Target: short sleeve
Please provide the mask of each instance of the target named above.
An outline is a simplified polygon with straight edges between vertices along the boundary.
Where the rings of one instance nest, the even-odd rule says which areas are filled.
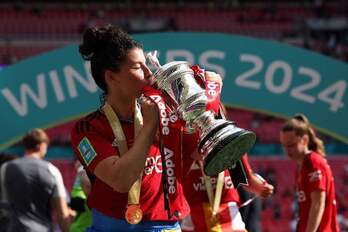
[[[62,176],[60,172],[57,167],[56,168],[53,164],[49,163],[48,165],[48,169],[51,174],[52,174],[54,181],[55,186],[53,192],[53,197],[57,197],[56,198],[60,197],[66,199],[67,199],[67,195],[64,184]]]
[[[323,163],[316,159],[310,159],[307,171],[305,178],[307,179],[308,187],[310,191],[311,192],[317,190],[324,190],[324,192],[326,188],[325,188],[327,176]]]
[[[73,150],[75,154],[80,161],[89,171],[93,173],[95,168],[99,162],[110,156],[119,155],[117,148],[113,147],[111,142],[106,139],[101,135],[97,133],[92,131],[87,133],[83,133],[77,134],[74,130],[71,135],[71,141]]]
[[[248,156],[249,155],[245,154],[241,157],[241,161],[243,165],[245,170],[248,177],[250,177],[250,176],[252,172],[252,171],[249,161]]]

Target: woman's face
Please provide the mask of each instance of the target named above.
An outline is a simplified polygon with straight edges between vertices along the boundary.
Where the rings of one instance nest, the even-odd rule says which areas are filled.
[[[119,72],[116,73],[117,77],[117,91],[120,91],[128,96],[132,97],[136,97],[140,96],[142,88],[150,85],[154,84],[154,78],[151,71],[145,64],[146,60],[142,49],[138,48],[132,48],[129,52],[127,58],[124,63],[121,64]]]
[[[294,131],[289,131],[285,132],[281,132],[280,135],[280,141],[282,145],[285,152],[286,152],[290,159],[295,160],[299,160],[303,158],[307,150],[307,137],[306,135],[301,137],[301,136],[296,135]]]

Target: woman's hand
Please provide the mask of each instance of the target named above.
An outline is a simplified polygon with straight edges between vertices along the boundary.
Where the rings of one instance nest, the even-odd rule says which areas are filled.
[[[271,196],[273,194],[274,190],[274,186],[270,184],[265,180],[257,174],[252,173],[250,177],[249,178],[249,185],[244,187],[248,190],[247,191],[254,193],[259,196],[263,198],[267,198]]]
[[[214,72],[210,71],[205,71],[205,77],[206,81],[211,81],[218,82],[221,86],[222,88],[222,77],[218,74]]]
[[[274,186],[268,183],[264,183],[262,187],[261,185],[260,188],[259,194],[262,198],[266,198],[270,197],[273,193],[274,189]]]
[[[144,127],[147,127],[155,131],[156,131],[159,125],[159,113],[157,104],[154,101],[147,97],[142,96],[140,99],[139,104],[140,102],[143,117]]]

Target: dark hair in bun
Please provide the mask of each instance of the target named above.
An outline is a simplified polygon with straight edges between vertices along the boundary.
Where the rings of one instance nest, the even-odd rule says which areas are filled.
[[[137,42],[131,38],[128,34],[121,29],[110,25],[107,26],[98,28],[97,27],[89,28],[84,32],[83,37],[83,42],[79,47],[79,51],[83,59],[91,62],[91,72],[94,79],[97,85],[106,93],[107,91],[104,75],[105,70],[110,70],[115,72],[119,71],[120,64],[125,60],[130,49],[135,47],[142,48],[142,45]]]

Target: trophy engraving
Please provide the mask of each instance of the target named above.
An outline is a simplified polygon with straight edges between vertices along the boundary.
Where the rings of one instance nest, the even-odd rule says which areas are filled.
[[[174,108],[178,116],[186,122],[186,127],[191,131],[198,131],[200,139],[198,148],[203,157],[204,163],[204,172],[209,176],[214,176],[226,169],[233,167],[236,162],[240,159],[242,155],[249,151],[255,142],[256,137],[253,132],[237,127],[233,122],[223,119],[216,119],[214,113],[206,110],[207,102],[207,98],[205,91],[195,79],[193,70],[190,67],[189,63],[184,61],[174,61],[161,66],[157,58],[157,52],[148,53],[146,57],[155,70],[154,74],[158,88],[166,93],[171,99],[175,106]]]

